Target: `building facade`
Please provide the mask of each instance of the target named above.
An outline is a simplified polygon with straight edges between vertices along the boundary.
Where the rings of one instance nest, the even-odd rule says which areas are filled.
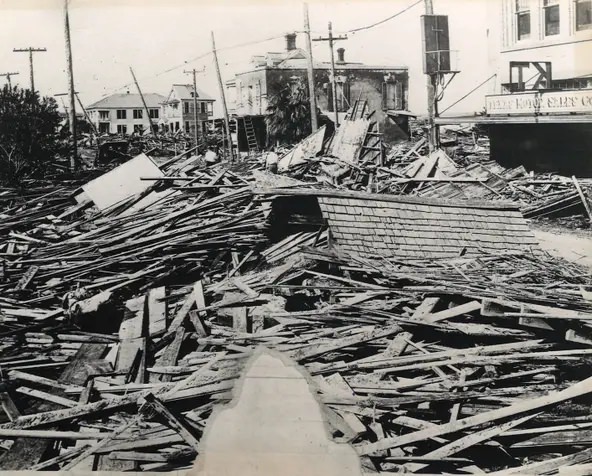
[[[406,123],[399,127],[391,117],[395,117],[396,113],[407,109],[408,101],[408,68],[403,66],[371,65],[347,61],[344,48],[338,48],[335,62],[336,76],[336,102],[338,114],[342,117],[358,98],[367,101],[369,111],[375,111],[374,118],[380,123],[380,129],[388,140],[405,136]],[[227,94],[230,112],[237,118],[240,143],[241,122],[246,118],[258,131],[258,142],[264,134],[260,130],[265,128],[264,121],[270,98],[299,78],[307,81],[307,68],[306,51],[296,47],[296,34],[288,34],[286,38],[286,48],[284,52],[255,56],[251,60],[252,68],[248,71],[236,74],[234,79],[226,83]],[[314,80],[317,105],[323,114],[334,120],[334,110],[333,91],[331,83],[331,64],[327,62],[314,62]]]
[[[150,120],[154,128],[157,128],[161,115],[161,105],[166,99],[163,95],[152,93],[144,94],[144,98],[147,106],[150,119],[147,116],[140,94],[134,94],[126,93],[124,94],[113,94],[98,101],[87,107],[87,111],[90,119],[94,124],[99,133],[109,133],[124,134],[140,133],[150,129]]]
[[[194,107],[195,102],[193,85],[178,84],[174,84],[171,89],[168,96],[163,102],[163,116],[159,124],[162,130],[169,132],[176,132],[180,130],[186,133],[194,134],[196,122],[195,120]],[[202,91],[197,88],[197,110],[198,135],[206,133],[213,116],[213,107],[214,99]]]
[[[589,154],[592,149],[592,0],[498,0],[489,3],[489,56],[492,72],[498,74],[494,85],[486,99],[486,115],[483,119],[490,131],[492,157],[501,162],[523,163],[534,168],[572,173],[592,173],[592,159]]]

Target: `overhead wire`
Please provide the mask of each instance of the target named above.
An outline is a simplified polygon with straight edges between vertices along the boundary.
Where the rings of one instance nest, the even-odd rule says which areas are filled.
[[[423,0],[417,0],[416,2],[380,21],[365,26],[347,30],[342,33],[354,33],[370,29],[385,23],[401,15],[412,8],[421,3],[423,3]],[[212,53],[211,50],[182,63],[166,69],[153,75],[140,78],[140,81],[156,78],[173,71],[195,61],[206,57]],[[258,40],[240,43],[235,45],[219,48],[215,51],[225,51],[270,41],[284,37],[285,33]],[[134,84],[133,81],[111,90],[102,96],[104,97],[128,87]],[[304,31],[298,30],[294,30],[293,33],[304,33]]]

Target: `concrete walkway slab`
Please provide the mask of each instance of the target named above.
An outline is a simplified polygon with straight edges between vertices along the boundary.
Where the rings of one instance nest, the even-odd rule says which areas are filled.
[[[359,458],[351,446],[334,442],[330,439],[323,413],[310,388],[308,382],[295,363],[275,352],[259,348],[251,358],[246,368],[245,374],[235,389],[232,404],[214,412],[208,422],[205,433],[201,441],[197,465],[197,476],[261,476],[266,475],[281,476],[358,476],[362,474]]]

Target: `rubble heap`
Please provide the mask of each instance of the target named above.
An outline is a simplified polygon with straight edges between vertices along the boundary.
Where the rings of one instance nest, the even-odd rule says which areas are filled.
[[[436,259],[359,253],[333,233],[331,222],[312,214],[301,194],[332,189],[258,171],[258,160],[207,166],[202,158],[183,153],[159,165],[163,175],[131,177],[116,169],[103,189],[68,187],[34,191],[22,200],[4,193],[1,241],[0,353],[1,377],[0,469],[81,469],[163,471],[189,468],[199,452],[199,441],[213,408],[227,400],[245,361],[255,347],[262,345],[282,351],[304,366],[314,379],[335,439],[354,444],[366,472],[393,471],[466,473],[480,470],[508,474],[552,473],[563,467],[592,460],[588,436],[592,428],[590,358],[592,306],[589,271],[533,249],[478,249]],[[114,183],[133,179],[134,192],[105,207],[117,189]],[[397,217],[385,221],[386,236],[397,234]],[[514,232],[501,226],[500,241]]]

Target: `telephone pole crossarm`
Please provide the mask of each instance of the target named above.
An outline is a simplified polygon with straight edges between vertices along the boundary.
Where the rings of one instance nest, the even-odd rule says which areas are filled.
[[[29,54],[30,72],[31,92],[35,92],[34,76],[33,59],[33,53],[41,52],[45,52],[48,50],[45,48],[40,48],[29,47],[25,48],[14,48],[12,52],[25,52]]]
[[[347,40],[349,38],[346,36],[333,36],[332,25],[329,21],[328,28],[328,37],[321,37],[313,39],[313,41],[329,41],[331,64],[331,72],[332,76],[331,80],[332,102],[334,111],[335,119],[335,126],[338,127],[339,125],[339,119],[337,103],[337,93],[336,76],[334,56],[334,50],[333,46],[335,41],[343,40]]]

